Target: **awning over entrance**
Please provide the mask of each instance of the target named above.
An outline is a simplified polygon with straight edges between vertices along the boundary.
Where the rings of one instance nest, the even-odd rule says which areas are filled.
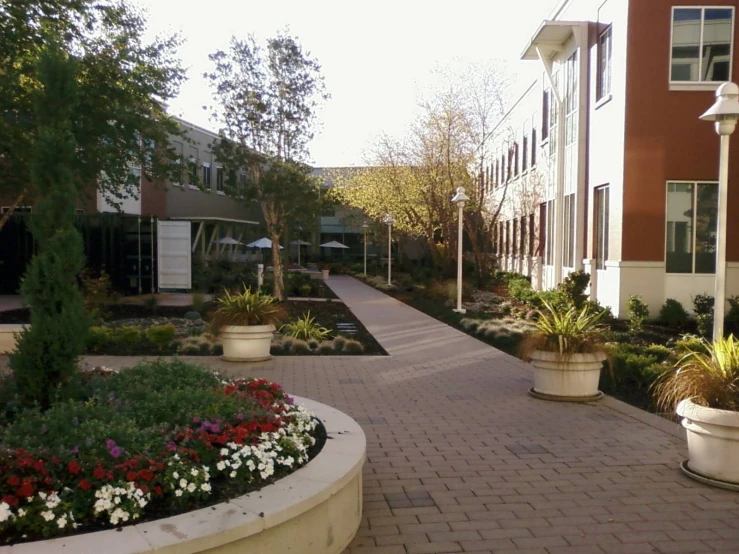
[[[563,50],[565,45],[575,32],[578,27],[587,26],[588,22],[574,21],[543,21],[524,50],[521,56],[521,60],[536,60],[542,58],[550,58],[555,54]]]

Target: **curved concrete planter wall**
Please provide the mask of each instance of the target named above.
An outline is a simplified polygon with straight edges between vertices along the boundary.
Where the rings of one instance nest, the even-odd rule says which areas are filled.
[[[296,396],[296,402],[304,406],[322,420],[330,437],[320,454],[307,465],[285,478],[256,492],[214,506],[168,518],[126,527],[119,531],[109,530],[46,541],[41,541],[0,548],[0,554],[148,554],[232,554],[244,552],[251,554],[299,553],[304,554],[341,554],[352,540],[361,522],[362,508],[362,469],[366,453],[366,438],[358,424],[345,414],[328,406]]]

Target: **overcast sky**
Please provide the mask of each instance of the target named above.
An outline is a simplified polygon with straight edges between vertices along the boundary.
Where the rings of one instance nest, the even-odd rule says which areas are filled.
[[[252,32],[260,41],[286,27],[320,63],[331,98],[319,112],[320,127],[310,147],[312,162],[317,166],[340,166],[363,165],[366,150],[381,132],[400,136],[413,118],[418,96],[433,83],[434,67],[459,67],[473,62],[504,61],[511,72],[527,83],[538,73],[537,63],[517,61],[527,41],[558,2],[554,0],[520,0],[513,2],[470,0],[443,1],[381,0],[360,3],[355,0],[209,0],[190,4],[181,0],[134,0],[148,11],[150,32],[179,31],[186,41],[179,51],[189,76],[177,99],[170,103],[170,112],[198,125],[216,130],[203,106],[212,102],[209,86],[201,75],[212,68],[207,54],[227,47],[231,35],[244,36]]]

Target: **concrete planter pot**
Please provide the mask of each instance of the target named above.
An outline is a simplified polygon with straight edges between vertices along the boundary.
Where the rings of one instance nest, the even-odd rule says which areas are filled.
[[[682,400],[675,411],[683,418],[682,425],[686,430],[689,454],[689,462],[682,467],[689,475],[699,478],[705,478],[736,486],[735,490],[739,490],[739,412],[715,409],[701,406],[689,400]]]
[[[271,343],[275,329],[274,325],[259,325],[255,326],[225,326],[220,334],[223,347],[222,360],[238,362],[253,362],[271,359],[270,350]]]
[[[328,280],[329,278],[329,272],[330,270],[325,269],[320,271],[322,271],[322,277],[324,280]]]
[[[342,554],[354,537],[362,520],[362,469],[366,456],[366,438],[360,426],[346,414],[320,403],[296,397],[296,402],[315,414],[323,423],[330,438],[318,456],[301,469],[263,489],[213,506],[172,517],[125,527],[50,540],[0,547],[0,554],[89,554],[93,553],[122,554],[213,554],[254,553]]]
[[[580,354],[573,354],[563,358],[559,353],[542,351],[534,351],[531,356],[530,362],[534,369],[534,386],[530,393],[535,397],[552,400],[571,401],[588,401],[600,399],[604,395],[598,389],[601,367],[606,358],[603,352]]]

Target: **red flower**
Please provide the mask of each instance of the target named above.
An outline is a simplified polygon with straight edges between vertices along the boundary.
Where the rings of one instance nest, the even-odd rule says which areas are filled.
[[[5,503],[10,506],[14,506],[18,504],[18,502],[19,502],[17,497],[12,495],[7,495],[3,497],[0,501]]]
[[[93,476],[97,479],[104,479],[106,474],[105,471],[101,465],[98,465],[93,472]]]
[[[84,479],[79,482],[78,487],[83,490],[88,490],[92,488],[92,484],[86,479]]]
[[[18,476],[14,475],[13,475],[8,478],[8,484],[14,487],[18,487],[20,484],[20,480]]]
[[[163,490],[162,487],[157,485],[158,486],[155,486],[153,490],[155,494],[159,496],[163,494]]]
[[[82,469],[81,467],[75,459],[68,464],[68,471],[74,475],[78,474]]]
[[[145,481],[150,481],[154,478],[154,474],[152,471],[148,470],[141,470],[138,475],[139,479]]]
[[[16,495],[19,497],[28,497],[33,495],[34,491],[33,485],[29,482],[25,482],[21,487],[16,490]]]
[[[136,473],[131,471],[130,471],[126,473],[126,480],[129,481],[134,481],[136,478]]]
[[[39,472],[43,472],[44,470],[44,462],[43,460],[39,460],[35,462],[33,466],[34,469]]]

